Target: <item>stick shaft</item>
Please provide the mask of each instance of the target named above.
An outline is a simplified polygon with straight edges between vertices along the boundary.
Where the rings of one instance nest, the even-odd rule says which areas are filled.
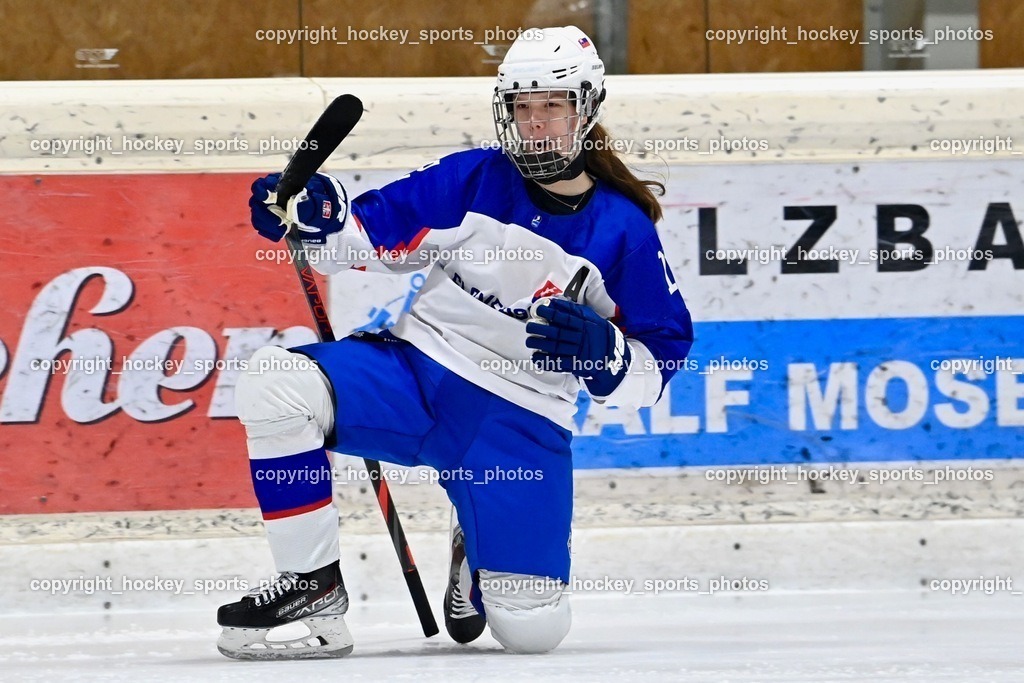
[[[306,137],[306,143],[293,157],[283,172],[277,188],[277,205],[285,209],[289,199],[300,191],[312,176],[349,133],[362,115],[362,103],[352,95],[342,95],[334,100],[319,118]],[[411,552],[389,489],[381,474],[381,467],[379,461],[363,458],[395,549],[425,636],[429,637],[439,633],[422,581]],[[321,342],[334,342],[336,338],[328,317],[326,304],[321,295],[302,243],[293,236],[294,229],[285,237],[297,275],[315,324],[318,338]]]

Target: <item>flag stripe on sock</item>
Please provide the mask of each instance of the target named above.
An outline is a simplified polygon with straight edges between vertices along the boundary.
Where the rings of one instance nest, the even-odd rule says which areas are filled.
[[[263,520],[275,520],[307,513],[325,506],[331,503],[331,497],[328,497],[323,500],[299,507],[275,512],[263,512]]]
[[[269,519],[268,515],[287,516],[314,509],[323,505],[325,500],[329,502],[332,495],[332,473],[325,449],[321,447],[310,451],[280,457],[249,460],[255,493],[265,519]]]

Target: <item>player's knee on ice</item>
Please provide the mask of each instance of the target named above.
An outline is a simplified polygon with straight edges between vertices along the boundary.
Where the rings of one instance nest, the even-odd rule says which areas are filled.
[[[531,654],[547,652],[557,647],[567,634],[571,624],[571,610],[564,586],[552,578],[479,570],[479,586],[488,624],[495,639],[509,652],[521,654]]]
[[[246,428],[250,442],[282,439],[300,443],[310,440],[322,442],[323,435],[329,433],[333,427],[334,412],[330,384],[315,362],[308,357],[277,346],[264,346],[257,350],[249,360],[246,370],[240,374],[236,386],[236,412],[240,421]],[[286,448],[273,453],[290,452]],[[272,452],[276,445],[267,443]]]

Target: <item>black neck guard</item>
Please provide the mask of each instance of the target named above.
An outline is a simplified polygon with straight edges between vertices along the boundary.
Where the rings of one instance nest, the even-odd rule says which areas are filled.
[[[562,180],[572,180],[581,175],[584,171],[586,164],[586,150],[581,150],[579,154],[574,158],[572,162],[562,170],[554,175],[542,178],[533,178],[539,183],[545,185],[549,185]]]

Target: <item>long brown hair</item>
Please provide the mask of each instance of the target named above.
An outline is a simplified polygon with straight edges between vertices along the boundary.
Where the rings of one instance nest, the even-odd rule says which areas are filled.
[[[634,203],[656,224],[662,217],[662,210],[656,196],[663,196],[666,190],[662,183],[650,180],[640,180],[630,171],[612,148],[611,137],[601,124],[596,124],[587,135],[586,172],[607,183]]]

